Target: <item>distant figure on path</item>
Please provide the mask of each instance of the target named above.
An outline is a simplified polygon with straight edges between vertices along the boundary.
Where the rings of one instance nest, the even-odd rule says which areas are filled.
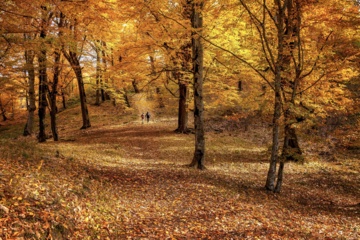
[[[143,112],[141,115],[142,125],[144,122],[144,120],[145,116]]]
[[[146,116],[147,121],[149,124],[150,117],[150,113],[148,111],[145,116]]]

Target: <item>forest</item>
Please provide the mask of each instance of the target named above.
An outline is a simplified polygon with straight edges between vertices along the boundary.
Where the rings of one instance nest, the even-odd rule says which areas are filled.
[[[355,0],[61,0],[1,0],[0,8],[0,239],[282,239],[360,239],[360,104],[360,2]]]

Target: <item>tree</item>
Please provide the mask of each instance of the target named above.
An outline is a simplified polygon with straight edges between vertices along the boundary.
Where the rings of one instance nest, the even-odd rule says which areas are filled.
[[[79,58],[78,54],[79,52],[77,39],[79,34],[78,29],[78,23],[77,19],[68,20],[64,26],[68,28],[73,37],[72,41],[73,41],[71,45],[66,45],[64,41],[62,47],[62,52],[64,56],[70,64],[76,76],[78,84],[80,99],[82,118],[83,125],[82,125],[81,129],[85,129],[91,127],[89,115],[87,106],[86,95],[83,78],[82,69]],[[63,19],[62,21],[65,21],[65,16],[62,12],[59,17]]]
[[[204,124],[204,120],[203,85],[203,59],[204,55],[203,51],[203,47],[201,39],[201,30],[203,26],[202,10],[204,5],[204,1],[192,1],[191,3],[192,7],[191,22],[192,27],[194,30],[192,34],[192,55],[193,63],[194,85],[194,115],[195,137],[195,147],[194,156],[192,162],[190,163],[190,167],[196,167],[199,169],[204,169],[205,167],[204,163],[205,159],[205,139]]]
[[[41,48],[38,55],[39,71],[39,98],[38,109],[39,123],[39,127],[38,142],[45,142],[47,137],[45,130],[45,126],[46,108],[48,105],[47,101],[48,87],[47,64],[47,51],[45,42],[47,34],[47,28],[49,24],[49,19],[51,19],[51,14],[46,6],[41,6],[42,14],[40,29]]]
[[[36,105],[35,84],[35,67],[34,65],[35,51],[31,49],[26,49],[25,52],[25,60],[26,64],[25,69],[26,75],[28,79],[27,102],[27,106],[28,116],[26,124],[24,129],[23,136],[28,136],[33,134],[34,118],[34,113],[36,109]],[[31,35],[29,34],[24,34],[25,41],[26,40],[31,40]]]

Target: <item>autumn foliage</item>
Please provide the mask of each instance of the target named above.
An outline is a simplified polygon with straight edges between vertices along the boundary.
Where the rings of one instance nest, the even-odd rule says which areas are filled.
[[[360,75],[359,1],[319,0],[281,0],[261,1],[239,0],[129,0],[3,0],[0,6],[0,239],[257,239],[359,239],[359,97]],[[150,122],[140,120],[140,115],[150,111]]]

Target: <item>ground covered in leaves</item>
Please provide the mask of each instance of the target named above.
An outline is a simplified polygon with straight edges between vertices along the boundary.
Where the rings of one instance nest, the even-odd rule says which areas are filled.
[[[203,171],[188,168],[193,153],[194,135],[175,134],[176,119],[156,119],[148,124],[142,124],[136,119],[123,119],[113,113],[102,116],[92,117],[92,127],[86,130],[79,130],[79,110],[73,110],[60,114],[59,127],[61,141],[55,142],[49,139],[46,143],[38,144],[35,138],[20,137],[22,125],[7,126],[0,129],[0,239],[289,239],[360,239],[360,167],[358,154],[339,154],[330,160],[322,159],[308,150],[306,164],[288,164],[285,168],[285,181],[281,194],[273,194],[264,190],[269,158],[268,153],[270,133],[267,127],[244,131],[209,131],[206,136],[207,151],[206,160],[207,170]],[[307,149],[311,149],[311,145],[306,145]]]

